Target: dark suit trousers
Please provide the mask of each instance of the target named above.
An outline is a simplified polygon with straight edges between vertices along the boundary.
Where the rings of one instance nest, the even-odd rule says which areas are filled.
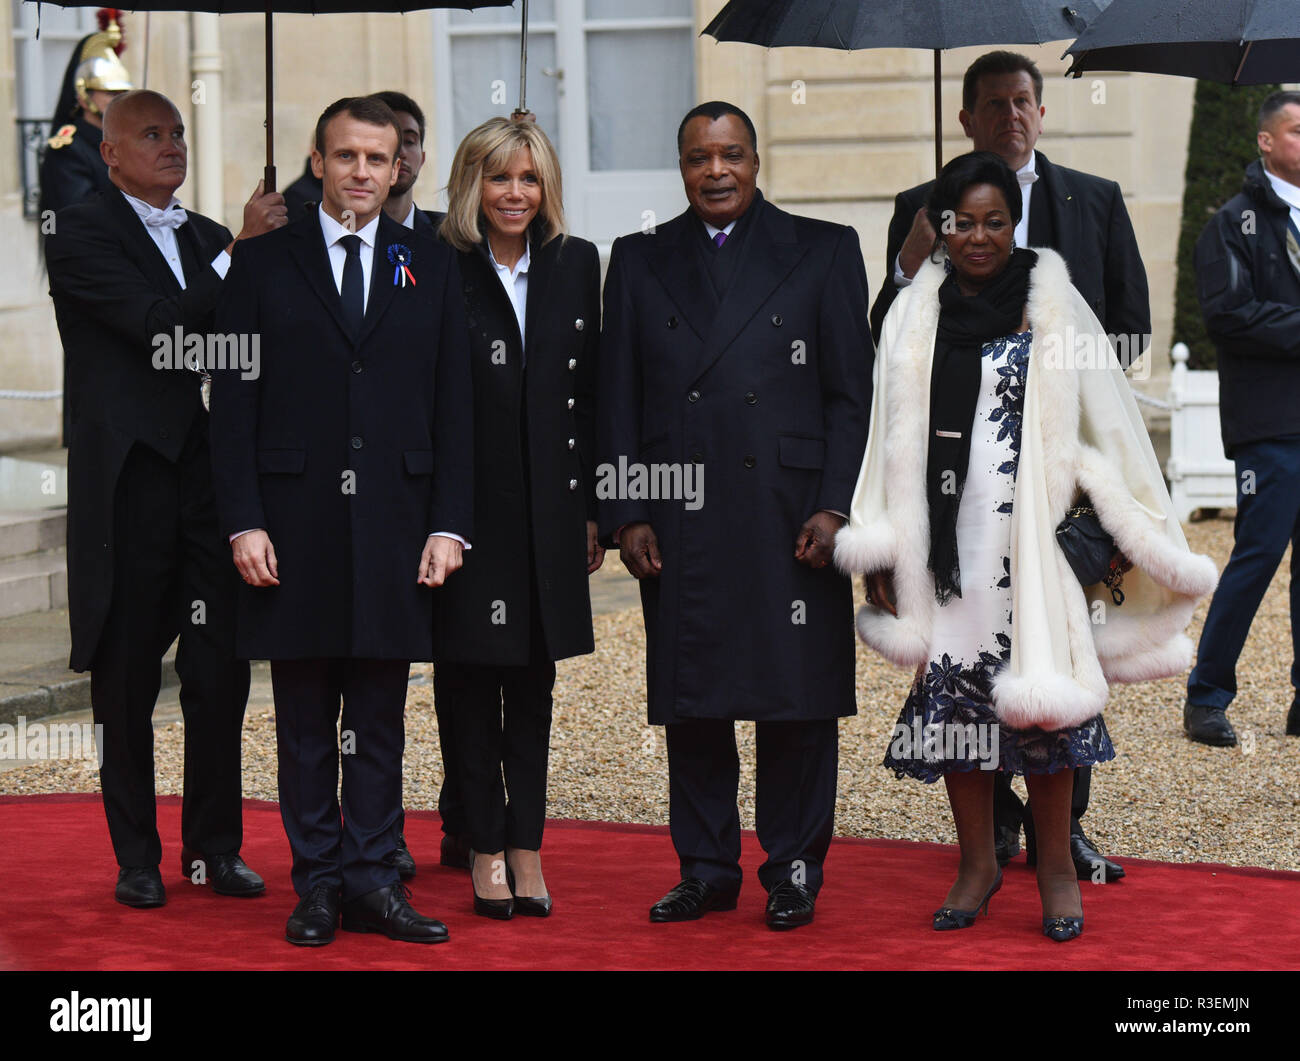
[[[838,763],[838,720],[823,720],[756,723],[756,827],[759,840],[768,857],[758,872],[759,881],[769,892],[780,880],[799,879],[815,894],[823,883],[823,864],[833,832]],[[742,879],[740,864],[741,839],[737,799],[739,768],[733,721],[703,719],[666,725],[670,791],[670,830],[683,878],[695,877],[724,890],[739,887]]]
[[[384,861],[394,852],[402,807],[402,759],[404,748],[404,713],[409,671],[408,661],[352,659],[272,660],[271,665],[277,732],[278,782],[282,819],[293,855],[292,880],[300,897],[319,884],[340,888],[345,901],[398,882],[398,874]],[[342,761],[342,805],[338,798],[340,757]]]
[[[1289,543],[1291,547],[1290,607],[1293,650],[1291,682],[1300,691],[1300,467],[1300,438],[1283,438],[1240,444],[1234,450],[1238,492],[1233,549],[1210,604],[1198,649],[1197,662],[1189,677],[1187,699],[1195,705],[1226,709],[1237,693],[1236,666],[1257,610]],[[1253,484],[1253,492],[1246,493],[1246,485]]]
[[[91,691],[94,722],[103,726],[101,781],[105,810],[117,861],[121,866],[157,866],[161,859],[161,841],[156,827],[152,717],[160,687],[162,654],[179,634],[176,662],[185,729],[184,780],[181,834],[185,846],[204,855],[238,853],[242,842],[241,793],[241,730],[249,686],[249,666],[234,657],[235,601],[239,578],[218,528],[207,441],[196,426],[175,465],[139,443],[127,455],[115,490],[113,591],[105,625],[91,665]]]

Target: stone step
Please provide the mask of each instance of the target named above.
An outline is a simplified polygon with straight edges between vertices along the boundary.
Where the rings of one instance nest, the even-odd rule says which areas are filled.
[[[67,584],[65,550],[60,548],[11,558],[0,561],[0,618],[8,618],[28,613],[66,607],[67,601]]]
[[[0,511],[0,561],[52,550],[60,550],[65,547],[67,522],[65,508],[30,511]]]

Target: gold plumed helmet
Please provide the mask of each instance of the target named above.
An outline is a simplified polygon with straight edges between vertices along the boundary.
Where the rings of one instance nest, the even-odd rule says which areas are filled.
[[[86,109],[97,111],[89,97],[91,91],[117,92],[131,90],[133,86],[129,73],[118,57],[115,50],[122,38],[118,23],[113,19],[106,30],[92,35],[87,39],[81,51],[81,61],[76,73],[75,90],[78,98]]]

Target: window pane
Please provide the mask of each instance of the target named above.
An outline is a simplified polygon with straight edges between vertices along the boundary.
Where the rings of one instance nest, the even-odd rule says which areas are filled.
[[[622,19],[669,16],[692,17],[692,0],[586,0],[586,14],[588,19]]]
[[[519,43],[517,37],[502,34],[483,37],[451,37],[453,95],[454,99],[453,134],[457,144],[471,130],[492,116],[509,116],[519,102]],[[556,79],[542,73],[542,69],[556,66],[554,34],[529,34],[527,106],[537,115],[538,122],[559,150]]]
[[[684,29],[679,31],[599,32],[587,33],[587,45],[590,166],[591,170],[668,169],[676,167],[676,130],[682,116],[695,104],[693,31]]]

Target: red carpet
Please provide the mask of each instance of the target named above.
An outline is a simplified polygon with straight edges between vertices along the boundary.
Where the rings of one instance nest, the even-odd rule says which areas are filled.
[[[118,905],[111,896],[116,870],[98,795],[0,797],[0,882],[4,888],[4,913],[0,921],[0,970],[393,969],[1039,969],[1188,970],[1300,969],[1300,874],[1202,864],[1178,865],[1126,859],[1129,879],[1109,886],[1084,885],[1084,936],[1064,946],[1041,937],[1034,876],[1020,858],[1007,869],[1005,886],[990,904],[991,916],[966,931],[936,934],[929,917],[945,893],[956,867],[955,848],[901,841],[837,839],[831,849],[815,924],[789,933],[774,933],[762,923],[764,896],[754,874],[763,857],[752,833],[744,836],[745,885],[738,910],[686,924],[650,925],[646,910],[676,879],[676,860],[663,827],[579,822],[548,822],[545,855],[546,876],[556,900],[552,918],[494,922],[472,915],[469,875],[437,866],[438,818],[427,811],[407,813],[406,836],[421,871],[412,883],[414,908],[447,922],[452,939],[433,948],[340,932],[334,943],[321,949],[296,948],[283,941],[283,926],[296,901],[289,879],[289,855],[276,804],[248,801],[246,805],[244,858],[269,881],[266,896],[249,900],[223,898],[183,881],[178,872],[180,799],[158,800],[168,902],[162,909],[138,911]]]

